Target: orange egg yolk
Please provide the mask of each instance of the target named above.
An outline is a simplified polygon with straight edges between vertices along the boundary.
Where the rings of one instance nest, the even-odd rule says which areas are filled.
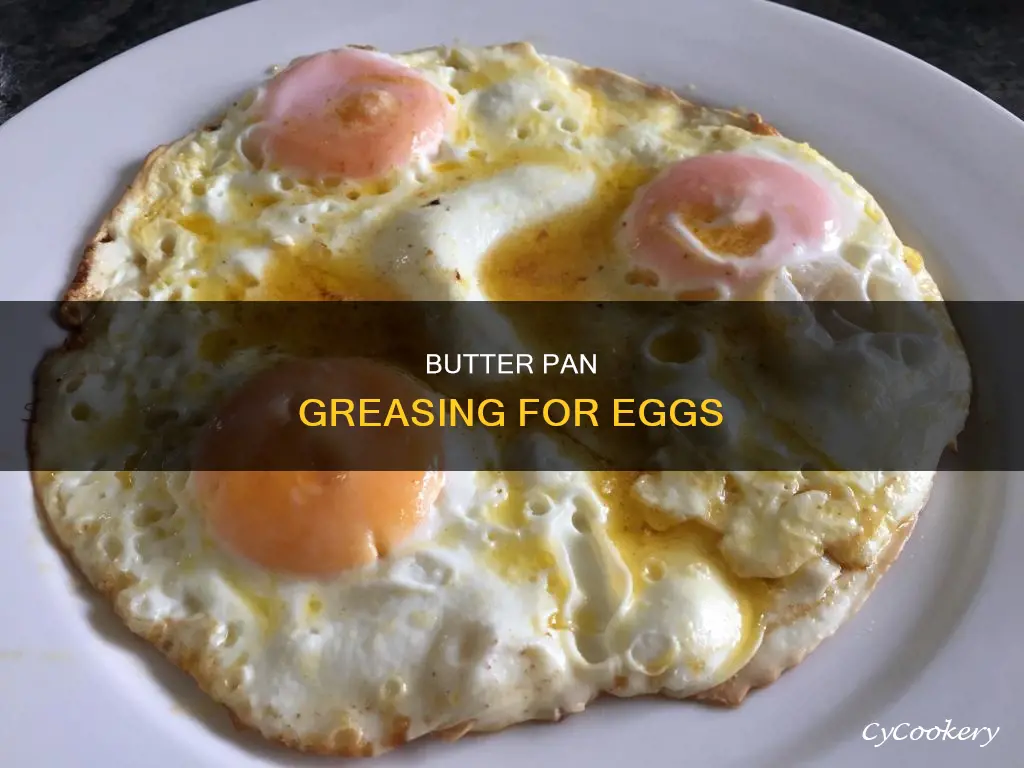
[[[834,203],[825,189],[803,172],[783,162],[735,153],[712,153],[677,162],[644,189],[632,207],[626,223],[631,254],[638,268],[653,276],[653,282],[678,289],[692,290],[734,284],[814,256],[834,228],[837,216]]]
[[[350,48],[320,53],[297,61],[267,84],[259,108],[260,119],[245,142],[248,155],[275,166],[318,177],[328,176],[355,179],[376,177],[408,163],[415,153],[429,154],[437,150],[453,111],[444,93],[410,68],[378,54]]]
[[[272,571],[320,578],[370,564],[394,549],[418,526],[438,496],[444,479],[438,468],[443,457],[439,432],[430,428],[388,427],[307,427],[298,417],[298,406],[308,398],[379,398],[383,403],[398,398],[408,410],[415,399],[432,397],[432,393],[411,377],[387,365],[364,359],[299,360],[282,364],[250,379],[227,400],[205,431],[196,450],[192,484],[214,539],[228,550]],[[379,471],[345,470],[353,464],[413,468]]]

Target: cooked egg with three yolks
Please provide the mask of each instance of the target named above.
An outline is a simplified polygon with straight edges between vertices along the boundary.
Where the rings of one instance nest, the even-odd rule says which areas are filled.
[[[692,695],[720,683],[744,666],[758,649],[785,570],[740,572],[722,553],[722,536],[756,518],[769,541],[776,519],[759,497],[723,522],[716,511],[733,497],[707,491],[709,514],[675,514],[632,472],[588,473],[566,468],[530,473],[445,470],[453,445],[444,429],[308,429],[294,420],[296,402],[344,387],[354,397],[410,400],[437,395],[407,372],[362,358],[284,361],[251,378],[223,401],[197,441],[192,473],[145,473],[115,481],[95,473],[65,473],[54,480],[67,502],[63,529],[98,584],[112,564],[136,579],[117,600],[136,632],[164,625],[212,659],[203,685],[272,733],[332,733],[341,726],[378,747],[388,740],[392,716],[405,718],[408,738],[473,720],[483,730],[580,709],[598,692]],[[757,135],[710,113],[686,110],[665,96],[619,98],[579,70],[522,48],[463,53],[429,52],[396,57],[349,48],[301,59],[277,74],[209,131],[198,132],[155,166],[154,199],[128,209],[104,256],[123,256],[103,298],[268,299],[572,300],[744,298],[777,273],[810,269],[849,273],[842,299],[869,299],[867,272],[902,255],[899,242],[866,193],[813,151],[776,136]],[[344,471],[353,457],[379,459],[384,471]],[[213,620],[208,637],[190,634],[197,614]],[[701,481],[685,474],[674,479],[691,497]],[[840,536],[829,528],[809,558]],[[124,502],[125,515],[107,514],[111,498]]]

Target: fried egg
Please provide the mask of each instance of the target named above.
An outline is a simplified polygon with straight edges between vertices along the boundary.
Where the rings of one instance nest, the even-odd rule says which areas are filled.
[[[527,442],[551,470],[525,473],[431,469],[408,472],[228,471],[159,472],[126,470],[37,472],[36,493],[60,543],[131,629],[154,643],[241,722],[296,748],[332,754],[374,755],[426,734],[452,737],[580,711],[598,695],[655,694],[734,704],[796,664],[851,616],[898,553],[928,495],[933,472],[583,472],[574,456],[615,448],[542,432]],[[348,47],[295,60],[255,87],[216,122],[155,151],[87,249],[63,309],[74,325],[76,301],[397,299],[462,301],[692,299],[935,301],[941,298],[918,253],[903,245],[870,194],[813,149],[780,136],[757,116],[693,106],[666,89],[551,56],[521,43],[485,48],[438,48],[398,55]],[[293,441],[280,411],[292,395],[319,381],[410,396],[426,391],[416,373],[365,360],[302,361],[286,351],[258,365],[251,348],[203,336],[120,370],[109,365],[114,352],[145,329],[112,325],[92,329],[54,357],[39,392],[32,437],[37,455],[53,439],[115,453],[133,403],[183,379],[196,386],[163,411],[186,427],[180,450],[251,461],[309,447]],[[463,449],[427,432],[399,444],[384,436],[357,445],[342,432],[314,446],[331,457],[358,451],[421,457]],[[709,362],[723,339],[711,340],[686,362],[761,434],[756,390],[731,386]],[[962,427],[970,382],[963,365],[951,409],[929,438],[944,446]],[[679,387],[680,363],[645,342],[645,360],[670,393]],[[211,414],[200,406],[213,369],[235,394]],[[497,317],[460,333],[518,334],[521,330]],[[940,343],[962,357],[954,332],[943,327]],[[741,451],[764,450],[727,431]]]

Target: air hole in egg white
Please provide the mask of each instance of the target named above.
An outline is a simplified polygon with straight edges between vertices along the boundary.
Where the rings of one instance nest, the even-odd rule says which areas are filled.
[[[241,635],[241,624],[238,622],[228,622],[224,639],[221,645],[225,648],[230,648],[236,645]]]
[[[665,363],[681,365],[690,362],[699,357],[703,350],[700,339],[688,329],[676,326],[653,338],[649,345],[648,352],[653,359]]]
[[[644,562],[642,573],[644,579],[649,582],[657,582],[664,578],[666,572],[665,565],[662,561],[656,559],[652,559]]]
[[[163,520],[164,516],[163,511],[157,508],[148,506],[137,510],[133,516],[133,523],[136,528],[146,528],[154,525]]]
[[[722,290],[715,288],[709,289],[683,291],[676,293],[674,298],[678,301],[685,302],[704,302],[721,300],[726,297]]]
[[[628,272],[625,277],[627,284],[631,285],[649,287],[657,287],[660,281],[658,276],[655,272],[645,269],[633,269]]]
[[[182,602],[182,606],[187,613],[194,616],[203,613],[203,605],[201,600],[194,592],[186,592],[183,597]]]
[[[391,677],[381,687],[381,697],[386,700],[393,700],[403,695],[406,691],[407,687],[404,681],[400,678],[396,677]]]
[[[303,215],[304,216],[301,216],[297,217],[297,223],[301,225],[305,225],[308,221],[307,217]]]
[[[138,252],[132,253],[132,264],[141,271],[145,271],[148,265],[148,262],[144,254]]]
[[[123,552],[123,545],[121,541],[113,537],[109,537],[102,540],[101,547],[104,553],[110,560],[117,560]]]
[[[679,644],[676,639],[653,631],[646,631],[641,633],[634,639],[626,653],[627,662],[635,669],[649,676],[663,675],[675,661],[679,653]]]
[[[175,561],[179,560],[184,556],[185,550],[184,540],[173,531],[162,527],[146,530],[142,536],[149,538],[149,546],[153,546],[162,558]]]
[[[235,670],[226,675],[222,681],[222,685],[225,691],[229,693],[236,693],[242,684],[242,672]]]
[[[577,136],[573,136],[570,140],[569,144],[571,148],[578,151],[582,150],[583,146],[581,139]]]
[[[913,368],[921,367],[928,363],[931,357],[932,351],[927,343],[918,338],[898,337],[896,340],[896,357],[904,363]]]
[[[138,290],[138,294],[140,298],[147,299],[151,297],[151,292],[148,286],[143,286]]]
[[[578,511],[572,515],[571,522],[573,527],[577,532],[585,534],[590,533],[591,529],[590,522],[585,513]]]
[[[194,181],[190,186],[191,192],[196,196],[205,196],[208,190],[207,185],[202,181]]]
[[[395,178],[382,179],[373,187],[368,190],[369,194],[374,195],[386,195],[395,189],[397,185]]]
[[[92,418],[94,414],[92,407],[88,403],[82,402],[77,402],[71,409],[71,416],[75,421],[86,422]]]
[[[403,579],[418,585],[424,585],[432,587],[443,586],[451,583],[454,578],[454,574],[450,566],[435,558],[419,552],[413,559],[400,562],[396,567],[395,574]]]
[[[68,394],[71,394],[77,391],[81,386],[84,380],[84,376],[80,374],[66,381],[63,386],[63,391]]]
[[[173,234],[168,234],[161,239],[160,244],[160,251],[166,256],[170,256],[174,253],[177,243],[177,237]]]
[[[570,117],[560,118],[558,125],[559,129],[569,133],[574,133],[580,129],[580,123],[575,119]]]
[[[201,284],[201,280],[197,277],[192,277],[188,279],[187,284],[190,288],[194,289],[198,289]]]
[[[515,138],[519,140],[525,140],[531,136],[531,132],[529,128],[524,126],[522,126],[516,129]]]
[[[295,188],[296,184],[291,178],[285,177],[280,177],[277,185],[280,189],[285,191],[289,191]]]
[[[447,55],[444,62],[446,66],[459,71],[464,71],[470,69],[472,62],[462,51],[452,50]]]
[[[144,426],[148,429],[155,430],[160,429],[176,421],[179,414],[173,409],[165,408],[163,409],[155,409],[147,412],[143,419]]]
[[[551,111],[554,107],[553,101],[546,99],[536,102],[534,106],[537,110],[543,112],[547,112]]]
[[[360,199],[361,193],[357,190],[350,190],[345,195],[348,200],[355,201]]]
[[[468,153],[468,157],[475,160],[487,160],[487,154],[484,150],[480,149],[471,149]]]
[[[537,517],[543,516],[549,514],[552,509],[552,504],[550,499],[545,496],[530,501],[526,506],[526,510],[529,515]]]
[[[245,665],[249,659],[247,653],[242,653],[226,672],[222,682],[223,688],[229,692],[235,692],[241,687],[245,680],[246,676]]]

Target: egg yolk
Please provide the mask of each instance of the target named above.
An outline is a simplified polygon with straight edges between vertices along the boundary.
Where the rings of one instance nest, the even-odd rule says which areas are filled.
[[[319,578],[369,564],[398,546],[420,523],[440,493],[442,449],[439,432],[431,428],[350,427],[339,421],[337,427],[306,427],[298,417],[298,406],[308,398],[378,398],[385,403],[398,398],[408,410],[415,399],[432,397],[432,393],[411,377],[385,364],[363,359],[299,360],[282,364],[250,379],[229,398],[205,430],[196,450],[192,484],[214,539],[227,549],[271,571]],[[403,469],[375,471],[345,471],[357,455],[361,466],[374,465],[399,467]]]
[[[714,153],[676,162],[644,189],[629,212],[626,224],[631,255],[638,268],[652,275],[658,285],[691,290],[734,284],[809,258],[821,248],[835,228],[836,214],[833,201],[825,189],[804,173],[783,162],[732,153]]]
[[[437,150],[453,110],[445,94],[410,68],[373,52],[348,48],[321,53],[297,61],[267,84],[259,109],[260,120],[246,141],[246,154],[271,164],[306,174],[358,179],[375,177],[408,163],[415,154],[429,154]]]

